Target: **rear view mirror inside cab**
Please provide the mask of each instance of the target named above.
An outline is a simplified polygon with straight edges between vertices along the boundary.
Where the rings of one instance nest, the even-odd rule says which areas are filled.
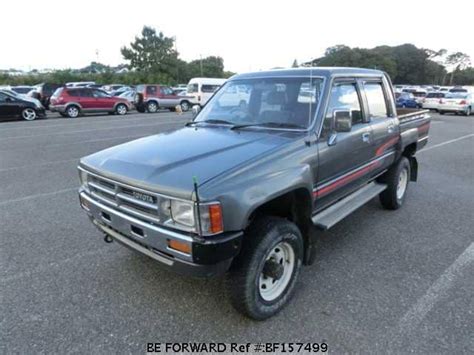
[[[352,114],[350,110],[335,110],[334,109],[333,114],[335,125],[335,131],[338,132],[350,132],[352,127]]]

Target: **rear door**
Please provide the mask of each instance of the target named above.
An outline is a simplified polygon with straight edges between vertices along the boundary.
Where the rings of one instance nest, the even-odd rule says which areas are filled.
[[[109,111],[113,110],[114,104],[117,101],[114,99],[109,95],[103,91],[101,90],[94,89],[93,91],[92,89],[92,94],[95,100],[94,104],[96,109],[98,110]]]
[[[369,171],[367,165],[372,158],[373,146],[372,128],[366,116],[359,85],[356,79],[338,79],[333,82],[322,128],[318,142],[319,163],[318,168],[318,181],[314,190],[316,210],[321,209],[334,202],[354,190],[364,182]],[[352,127],[350,132],[334,132],[334,112],[338,110],[350,110],[352,118]]]
[[[394,161],[395,155],[395,148],[399,140],[399,127],[395,112],[393,112],[390,97],[391,93],[382,79],[372,79],[360,80],[364,101],[365,111],[372,128],[373,141],[372,162],[372,175],[376,174],[380,171],[386,168]]]
[[[164,86],[160,86],[160,105],[164,107],[174,107],[179,104],[179,100],[178,96],[174,94],[173,90],[169,87]]]

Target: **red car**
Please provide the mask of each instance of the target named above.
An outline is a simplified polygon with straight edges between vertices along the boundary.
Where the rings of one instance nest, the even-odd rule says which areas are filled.
[[[190,101],[193,97],[176,95],[170,87],[162,85],[139,85],[136,89],[137,92],[135,102],[136,107],[139,112],[144,112],[155,113],[161,108],[169,109],[170,111],[174,111],[177,105],[181,106],[181,110],[184,112],[188,111],[191,107]]]
[[[92,88],[67,88],[65,87],[57,89],[51,98],[49,108],[53,112],[57,112],[64,117],[74,118],[82,114],[89,113],[98,113],[102,112],[107,113],[114,113],[118,115],[125,115],[132,108],[130,103],[125,98],[113,97],[101,90]]]

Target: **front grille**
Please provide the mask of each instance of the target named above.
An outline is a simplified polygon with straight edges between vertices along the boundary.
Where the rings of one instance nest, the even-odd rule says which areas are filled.
[[[160,223],[158,212],[158,198],[154,194],[139,189],[135,189],[116,182],[93,175],[88,175],[88,185],[91,196],[107,205],[114,207],[132,215],[137,218],[150,222]]]

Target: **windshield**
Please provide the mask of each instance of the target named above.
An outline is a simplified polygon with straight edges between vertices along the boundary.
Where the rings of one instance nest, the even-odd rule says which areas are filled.
[[[192,83],[188,85],[187,88],[188,93],[194,93],[198,92],[198,84],[196,83]]]
[[[323,79],[318,78],[275,78],[268,78],[264,79],[254,79],[238,80],[227,82],[213,97],[206,105],[194,122],[211,121],[225,121],[234,125],[278,125],[282,127],[289,127],[306,129],[312,120],[321,96]]]
[[[466,99],[468,95],[467,94],[459,93],[450,93],[452,94],[447,94],[445,97],[445,98],[450,99],[450,98],[459,99]]]

